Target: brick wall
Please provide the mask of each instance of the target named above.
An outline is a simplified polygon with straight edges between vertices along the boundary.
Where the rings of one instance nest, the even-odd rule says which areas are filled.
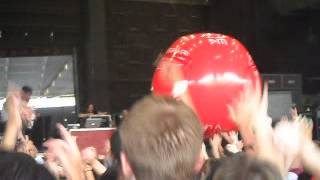
[[[108,0],[106,4],[106,17],[108,64],[109,69],[110,97],[111,107],[112,111],[118,111],[124,108],[131,106],[133,102],[150,92],[151,80],[154,69],[154,62],[161,51],[165,51],[168,46],[177,38],[182,35],[198,31],[202,31],[206,29],[205,22],[205,6],[194,6],[177,4],[175,5],[163,3],[131,2],[112,0]]]

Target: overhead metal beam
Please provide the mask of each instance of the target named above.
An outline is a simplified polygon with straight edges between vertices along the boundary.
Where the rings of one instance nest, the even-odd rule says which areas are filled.
[[[42,65],[40,77],[39,88],[39,94],[40,96],[44,94],[41,93],[44,92],[44,89],[42,89],[44,80],[44,75],[46,71],[47,61],[48,61],[48,57],[46,57],[48,56],[44,57],[44,61],[42,61]]]
[[[59,73],[63,71],[65,68],[65,66],[68,62],[68,60],[66,60],[59,69],[54,76],[53,75],[51,79],[48,83],[48,84],[42,86],[41,93],[42,91],[41,95],[44,95],[47,89],[52,85],[53,81],[54,81],[59,77]]]
[[[177,4],[181,4],[196,5],[204,5],[208,4],[208,0],[125,0],[128,1],[141,1],[145,2],[160,3],[164,3]]]

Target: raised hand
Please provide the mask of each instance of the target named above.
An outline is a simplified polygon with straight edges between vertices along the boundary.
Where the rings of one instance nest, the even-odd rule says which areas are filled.
[[[255,88],[250,88],[244,89],[238,101],[234,102],[234,106],[228,106],[231,118],[238,127],[242,137],[243,141],[243,145],[246,151],[252,153],[257,153],[253,150],[257,147],[255,145],[256,139],[255,129],[260,127],[257,125],[258,117],[263,115],[266,110],[262,110],[262,108],[267,108],[267,105],[262,106],[262,98],[260,90],[259,92],[260,86],[258,83]],[[265,95],[267,91],[265,87]]]
[[[86,164],[92,165],[97,158],[97,152],[95,148],[93,147],[89,147],[85,148],[85,149],[81,151],[81,155],[83,160]]]
[[[235,104],[235,108],[232,108],[232,106],[229,106],[229,109],[230,115],[233,121],[237,124],[240,129],[242,128],[247,129],[248,127],[252,127],[252,122],[256,113],[259,110],[261,102],[261,92],[257,89],[259,89],[259,85],[254,89],[248,88],[243,90],[243,91],[238,101],[234,102]]]
[[[75,140],[65,128],[60,124],[57,125],[57,126],[60,132],[61,137],[62,135],[62,140],[60,139],[51,139],[46,142],[45,141],[45,145],[48,149],[47,153],[54,159],[56,159],[63,168],[68,179],[69,180],[83,180],[84,178],[81,156]]]
[[[292,108],[291,109],[291,116],[293,120],[297,120],[298,118],[298,114],[297,109],[298,108],[294,107]]]
[[[18,135],[21,134],[22,123],[21,118],[19,111],[20,99],[18,95],[13,93],[11,93],[11,94],[7,96],[7,101],[5,105],[6,110],[8,113],[8,122],[6,127],[2,144],[1,143],[2,148],[8,151],[13,151],[17,140]]]
[[[222,147],[221,142],[222,142],[222,138],[220,134],[214,134],[212,138],[209,140],[211,141],[209,141],[212,147],[212,153],[214,157],[214,158],[218,159],[221,158],[221,153],[220,151]]]
[[[88,147],[81,151],[82,158],[84,162],[89,169],[91,168],[95,173],[96,175],[100,176],[105,172],[107,168],[102,164],[98,161],[97,156],[97,152],[95,148],[93,147]],[[87,171],[84,172],[86,172],[86,176],[88,176]]]
[[[284,118],[279,122],[275,128],[274,133],[273,139],[276,146],[281,153],[285,160],[285,168],[289,168],[293,162],[293,161],[298,160],[298,161],[302,160],[304,156],[302,155],[306,152],[305,148],[312,144],[312,139],[310,134],[312,131],[312,125],[308,119],[304,117],[300,116],[294,121],[288,121],[288,119]]]

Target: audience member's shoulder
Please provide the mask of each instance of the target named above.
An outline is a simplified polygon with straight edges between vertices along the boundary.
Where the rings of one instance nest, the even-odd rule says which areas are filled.
[[[49,172],[46,168],[41,165],[37,164],[33,158],[23,153],[10,152],[0,151],[0,171],[1,179],[4,180],[17,180],[21,179],[28,180],[54,180],[54,178]]]
[[[99,179],[100,180],[117,180],[118,178],[118,171],[116,167],[110,167],[112,168],[108,168],[105,172]]]
[[[222,162],[222,160],[220,159],[208,158],[210,159],[206,160],[205,164],[203,166],[199,175],[199,179],[202,180],[211,180],[215,173],[217,169],[221,166]]]

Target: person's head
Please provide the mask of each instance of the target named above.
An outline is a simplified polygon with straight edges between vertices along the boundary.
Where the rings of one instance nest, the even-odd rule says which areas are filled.
[[[115,160],[119,163],[120,161],[121,145],[121,141],[120,137],[119,132],[117,129],[116,131],[114,131],[110,139],[110,145],[112,154]]]
[[[6,180],[55,180],[54,176],[50,174],[48,170],[41,165],[37,164],[31,157],[27,155],[22,153],[4,152],[0,152],[0,175],[1,179]]]
[[[231,180],[235,179],[242,180],[281,180],[282,178],[280,172],[275,166],[268,162],[264,161],[263,161],[252,156],[245,154],[241,153],[236,155],[228,157],[229,158],[224,159],[222,163],[219,168],[214,170],[215,172],[212,178],[212,180]]]
[[[136,103],[129,112],[125,120],[120,127],[120,136],[122,144],[121,162],[123,174],[127,177],[134,176],[137,180],[147,179],[151,180],[164,179],[168,180],[179,179],[191,179],[199,171],[203,164],[201,151],[202,143],[202,127],[195,113],[183,103],[170,98],[149,95]]]
[[[114,118],[116,126],[119,127],[120,126],[122,122],[125,118],[127,116],[128,112],[127,110],[123,110],[122,112],[114,114]]]
[[[87,109],[87,113],[94,113],[94,105],[93,104],[89,104]]]
[[[32,94],[32,88],[28,86],[23,86],[22,88],[21,95],[21,99],[26,102],[29,102],[30,98]]]

